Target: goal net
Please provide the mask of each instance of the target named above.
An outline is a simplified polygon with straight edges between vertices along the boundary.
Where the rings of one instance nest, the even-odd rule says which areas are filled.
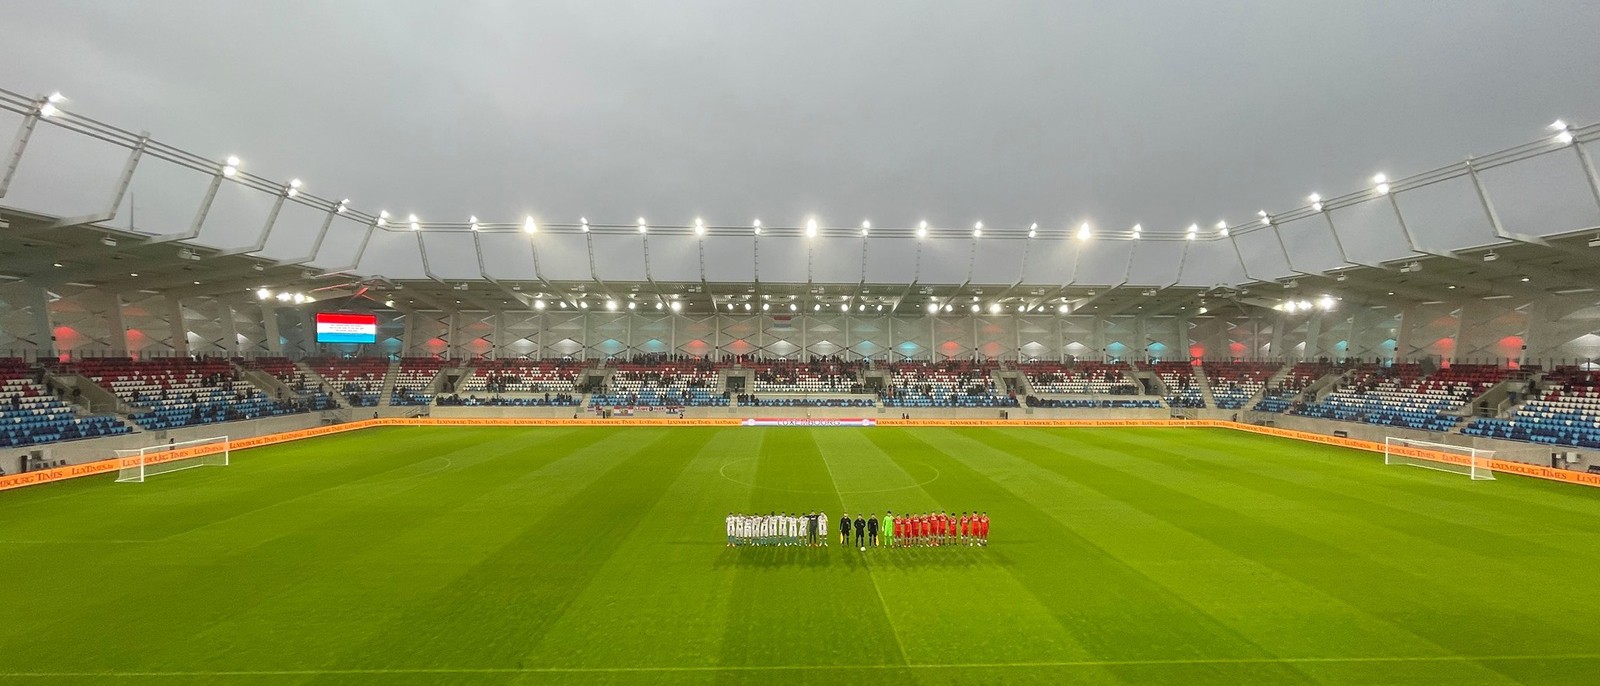
[[[228,466],[230,457],[230,441],[228,436],[222,436],[167,443],[169,444],[115,451],[120,462],[117,482],[142,482],[150,476],[204,466]]]
[[[1494,480],[1490,463],[1495,451],[1426,441],[1391,437],[1385,437],[1385,465],[1406,465],[1467,475],[1473,480]]]

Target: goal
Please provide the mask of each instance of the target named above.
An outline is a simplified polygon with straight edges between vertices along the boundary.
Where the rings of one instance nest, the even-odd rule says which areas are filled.
[[[162,445],[116,451],[120,464],[116,482],[143,482],[147,477],[204,466],[228,466],[230,457],[230,441],[228,435],[175,442]]]
[[[1440,443],[1393,437],[1385,437],[1385,465],[1406,465],[1466,475],[1472,480],[1494,480],[1490,464],[1495,451]]]

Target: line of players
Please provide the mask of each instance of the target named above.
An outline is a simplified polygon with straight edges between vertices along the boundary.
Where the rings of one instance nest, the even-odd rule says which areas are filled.
[[[985,512],[963,512],[959,516],[942,512],[896,516],[890,511],[880,520],[874,512],[869,516],[857,515],[853,520],[847,512],[839,521],[839,537],[842,545],[851,546],[853,535],[856,547],[925,547],[945,545],[986,546],[989,533],[989,518]],[[766,515],[744,515],[729,513],[726,520],[727,546],[828,546],[828,516],[823,512],[814,512],[798,515],[774,512]]]

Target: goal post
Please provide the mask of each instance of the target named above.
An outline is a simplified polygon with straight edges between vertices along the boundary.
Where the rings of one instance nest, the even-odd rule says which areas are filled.
[[[229,465],[231,443],[228,436],[213,437],[173,442],[167,444],[115,451],[119,462],[117,482],[142,482],[151,476],[205,466],[225,466]]]
[[[1491,464],[1495,451],[1441,443],[1393,437],[1385,437],[1385,465],[1406,465],[1466,475],[1472,480],[1494,480]]]

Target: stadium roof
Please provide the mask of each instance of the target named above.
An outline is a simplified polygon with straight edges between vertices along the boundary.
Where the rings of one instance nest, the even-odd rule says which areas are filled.
[[[891,5],[790,8],[681,4],[593,14],[552,8],[189,6],[182,14],[116,6],[87,24],[46,5],[5,8],[0,58],[15,66],[0,100],[0,129],[32,132],[0,203],[11,227],[0,239],[0,276],[201,293],[250,288],[379,294],[398,284],[441,305],[630,301],[666,307],[674,294],[692,307],[879,305],[898,311],[977,297],[983,307],[1187,308],[1217,294],[1312,289],[1348,298],[1438,300],[1454,285],[1506,294],[1583,296],[1596,256],[1583,237],[1600,227],[1600,188],[1588,156],[1600,126],[1544,127],[1553,117],[1600,113],[1600,96],[1579,64],[1595,63],[1600,18],[1587,3],[1457,2],[1446,12],[1403,4],[1252,9],[1196,8],[1187,3],[1070,7],[1054,4],[929,12]],[[1519,50],[1492,59],[1458,36],[1515,31]]]

